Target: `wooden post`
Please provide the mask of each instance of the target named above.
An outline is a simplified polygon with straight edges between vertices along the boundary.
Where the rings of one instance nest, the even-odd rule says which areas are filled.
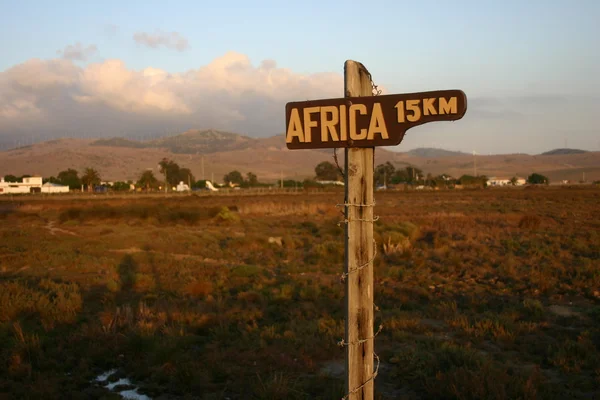
[[[372,261],[374,253],[373,224],[373,198],[374,146],[369,148],[345,148],[345,204],[346,228],[345,249],[346,315],[345,335],[346,349],[346,383],[345,387],[348,400],[374,400],[374,380],[372,379],[374,358],[373,327],[373,265]],[[370,74],[362,64],[348,59],[344,65],[345,81],[345,97],[373,96]]]

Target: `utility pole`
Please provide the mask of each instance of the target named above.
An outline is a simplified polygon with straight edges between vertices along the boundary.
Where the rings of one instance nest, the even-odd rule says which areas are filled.
[[[281,169],[280,172],[280,188],[283,189],[283,174]]]
[[[201,168],[202,176],[202,180],[205,180],[205,176],[204,163],[204,156],[202,156],[201,161]]]
[[[373,257],[374,253],[373,218],[374,197],[373,193],[374,147],[365,148],[345,148],[345,216],[347,221],[345,232],[345,256],[346,310],[345,333],[346,357],[346,382],[345,387],[348,400],[373,400],[374,396],[373,365],[374,361],[373,314]],[[345,63],[345,97],[373,96],[370,72],[360,63],[348,59]]]
[[[473,150],[473,154],[474,168],[474,176],[477,177],[477,173],[476,158],[476,154],[475,150]]]

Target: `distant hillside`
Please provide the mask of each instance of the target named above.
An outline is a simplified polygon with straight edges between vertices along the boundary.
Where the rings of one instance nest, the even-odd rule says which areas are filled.
[[[210,130],[189,130],[181,134],[173,136],[158,139],[147,142],[147,147],[166,148],[172,152],[178,154],[205,154],[217,152],[237,150],[249,147],[256,139],[232,133],[209,129]]]
[[[561,155],[580,154],[587,153],[587,151],[586,151],[578,149],[558,148],[560,149],[556,149],[546,152],[540,154],[542,155]]]
[[[434,148],[417,148],[407,152],[407,154],[418,157],[433,158],[459,156],[467,155],[468,153],[447,150]]]
[[[95,141],[90,144],[93,146],[120,147],[139,148],[148,147],[143,143],[118,137],[115,137],[107,139],[100,139]]]
[[[206,154],[224,151],[238,150],[255,146],[262,146],[257,139],[222,131],[209,129],[207,130],[189,130],[183,133],[176,135],[142,142],[134,140],[116,137],[108,139],[99,139],[90,144],[94,146],[121,147],[132,148],[145,148],[166,149],[175,154]]]
[[[237,169],[243,174],[254,172],[262,182],[274,182],[282,176],[286,179],[300,179],[314,177],[316,165],[323,161],[334,162],[332,149],[287,150],[284,135],[261,138],[255,138],[213,130],[191,130],[178,135],[145,141],[119,138],[101,139],[58,139],[0,152],[0,176],[11,174],[19,176],[24,174],[50,176],[72,167],[81,173],[87,167],[96,168],[104,180],[137,180],[142,172],[152,168],[158,176],[157,164],[164,157],[172,159],[183,167],[190,168],[197,179],[214,179],[220,182],[225,174]],[[390,161],[397,169],[413,165],[434,176],[443,173],[456,177],[475,173],[490,176],[526,177],[535,172],[548,176],[552,184],[563,180],[580,181],[584,174],[587,181],[600,180],[600,152],[580,152],[567,154],[539,155],[518,154],[478,155],[475,160],[471,154],[438,149],[416,149],[405,153],[392,151],[379,147],[375,153],[375,166]],[[344,151],[338,151],[339,162],[343,165]]]

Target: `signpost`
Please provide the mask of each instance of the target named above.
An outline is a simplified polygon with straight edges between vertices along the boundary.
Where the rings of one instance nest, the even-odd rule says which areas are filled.
[[[378,96],[373,96],[373,85],[369,71],[359,62],[347,60],[344,67],[345,97],[341,98],[287,103],[285,108],[286,118],[286,144],[289,149],[345,148],[345,262],[343,278],[346,284],[346,314],[345,337],[341,344],[346,345],[346,400],[374,400],[374,374],[373,367],[374,361],[373,306],[373,262],[376,249],[373,237],[374,208],[373,179],[375,146],[394,146],[400,143],[408,129],[429,122],[458,120],[464,116],[467,106],[466,94],[459,90],[450,90]]]

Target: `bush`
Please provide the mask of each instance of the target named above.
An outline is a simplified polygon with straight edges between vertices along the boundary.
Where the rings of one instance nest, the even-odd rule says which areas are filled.
[[[540,227],[541,221],[540,217],[539,217],[535,215],[524,215],[520,220],[518,226],[522,229],[537,229]]]
[[[224,206],[223,205],[220,210],[216,217],[217,220],[225,222],[236,222],[240,220],[239,215],[236,214],[231,211],[228,207]]]

